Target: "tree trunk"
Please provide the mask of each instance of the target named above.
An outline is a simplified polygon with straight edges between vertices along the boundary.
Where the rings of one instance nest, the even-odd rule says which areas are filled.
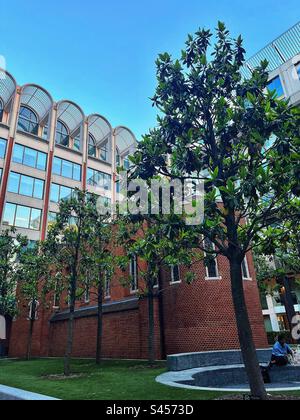
[[[27,351],[27,360],[28,362],[31,358],[32,345],[32,341],[34,326],[35,321],[34,319],[30,319],[30,323],[28,336]]]
[[[149,364],[150,366],[154,366],[155,360],[155,351],[154,346],[155,348],[154,337],[154,300],[153,291],[152,287],[149,288],[148,299],[148,317],[149,325],[148,346],[148,354]]]
[[[165,325],[165,323],[164,304],[163,289],[163,282],[162,271],[163,270],[159,269],[158,280],[158,294],[159,314],[160,334],[160,340],[161,356],[163,359],[167,359],[166,348]]]
[[[30,314],[29,327],[28,339],[27,348],[27,360],[28,362],[31,358],[32,344],[32,340],[34,327],[36,312],[36,302],[34,299],[32,302],[32,306]]]
[[[99,276],[98,295],[98,302],[97,323],[97,333],[96,354],[96,365],[100,365],[102,357],[102,347],[103,325],[103,287],[102,276],[100,272]]]
[[[264,383],[255,346],[253,338],[253,335],[246,304],[243,283],[243,279],[240,258],[231,257],[230,262],[231,278],[232,294],[240,344],[243,358],[250,386],[252,397],[263,400],[267,400],[267,394]]]
[[[66,351],[64,359],[64,375],[66,376],[70,376],[71,372],[71,359],[73,347],[74,325],[75,306],[76,302],[76,280],[71,287],[70,300],[70,308],[68,324],[67,331],[67,342]]]

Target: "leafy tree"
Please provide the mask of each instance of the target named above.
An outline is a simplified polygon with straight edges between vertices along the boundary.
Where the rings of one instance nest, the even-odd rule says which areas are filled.
[[[254,69],[250,78],[245,81],[241,71],[246,59],[242,38],[232,39],[224,24],[220,22],[216,31],[216,44],[211,46],[212,33],[208,30],[200,30],[193,36],[189,36],[180,60],[175,60],[167,53],[160,55],[157,61],[157,73],[158,85],[152,102],[159,110],[158,125],[147,134],[140,143],[134,158],[135,167],[134,176],[147,179],[159,174],[172,179],[203,178],[206,190],[204,222],[193,229],[193,235],[197,232],[199,242],[192,244],[205,252],[210,251],[202,242],[203,236],[216,246],[216,253],[226,257],[230,266],[232,295],[242,353],[253,397],[264,399],[267,397],[256,352],[245,299],[241,263],[254,245],[263,243],[273,248],[275,238],[282,236],[282,221],[292,217],[299,205],[299,200],[292,208],[291,203],[299,194],[299,126],[299,109],[292,109],[287,101],[278,99],[275,92],[268,91],[268,64],[265,60],[258,68]]]
[[[76,190],[74,195],[68,200],[60,202],[59,211],[56,222],[50,227],[47,240],[43,245],[43,252],[51,257],[53,281],[56,282],[56,292],[57,296],[64,293],[68,295],[69,315],[67,334],[67,342],[64,363],[64,375],[69,376],[71,372],[71,358],[73,345],[74,327],[74,319],[76,303],[80,293],[80,285],[84,283],[84,279],[87,271],[86,263],[87,259],[86,254],[88,251],[86,244],[90,235],[89,204],[85,191]]]
[[[103,309],[104,289],[106,286],[106,282],[110,282],[114,271],[114,259],[111,252],[112,230],[112,226],[111,215],[108,206],[106,207],[97,196],[89,194],[89,204],[86,216],[89,222],[89,231],[85,241],[86,250],[85,255],[86,259],[85,264],[88,269],[87,275],[85,279],[84,290],[97,295],[97,328],[96,351],[96,363],[100,365],[102,354],[103,320]]]
[[[52,284],[49,280],[50,275],[49,272],[49,259],[47,255],[41,252],[41,245],[37,242],[34,247],[26,249],[25,251],[21,253],[16,271],[16,275],[21,298],[27,302],[30,309],[29,312],[29,326],[27,348],[27,360],[30,360],[31,356],[33,331],[34,331],[34,325],[37,318],[37,311],[40,304],[45,304],[47,295],[52,291]]]
[[[293,321],[296,314],[292,293],[291,282],[291,276],[297,277],[300,273],[300,240],[299,219],[296,221],[287,221],[285,230],[283,230],[284,234],[279,237],[273,244],[274,250],[274,255],[270,256],[265,254],[264,244],[255,250],[255,263],[259,286],[262,292],[266,294],[272,294],[276,292],[280,293],[285,305],[287,315],[291,330],[293,329]],[[300,285],[299,280],[294,279],[295,285]],[[269,253],[269,244],[267,244],[267,249]]]
[[[154,307],[154,299],[158,294],[162,292],[160,281],[160,272],[164,266],[174,266],[183,264],[188,267],[192,265],[193,261],[194,253],[189,247],[189,235],[183,230],[183,218],[173,214],[169,216],[157,215],[140,215],[134,216],[129,214],[120,218],[118,222],[118,238],[119,242],[124,248],[126,252],[126,256],[119,259],[120,267],[124,270],[127,268],[132,258],[136,257],[144,263],[142,267],[139,267],[139,274],[144,283],[144,288],[139,283],[139,294],[147,298],[148,304],[148,323],[149,327],[148,342],[148,356],[150,366],[153,366],[155,361],[155,330]],[[186,281],[191,282],[194,278],[192,272],[187,272],[186,277]],[[130,277],[129,284],[134,280]]]
[[[16,231],[14,227],[3,231],[0,234],[0,315],[7,317],[11,317],[15,316],[17,312],[16,297],[15,291],[16,289],[16,268],[18,263],[18,259],[24,247],[27,246],[28,241],[26,237],[20,235],[16,235]]]

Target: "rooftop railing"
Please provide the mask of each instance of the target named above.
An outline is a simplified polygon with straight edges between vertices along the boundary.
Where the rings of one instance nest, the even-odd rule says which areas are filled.
[[[252,57],[246,61],[245,65],[243,66],[242,73],[245,78],[249,78],[253,70],[260,65],[261,62],[266,59],[269,63],[268,69],[270,73],[271,72],[277,69],[283,64],[295,56],[300,53],[300,22],[299,22],[291,28],[276,39],[265,47]]]

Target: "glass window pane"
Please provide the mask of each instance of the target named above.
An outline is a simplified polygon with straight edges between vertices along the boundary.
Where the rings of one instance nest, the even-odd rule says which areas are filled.
[[[6,147],[7,143],[4,139],[0,139],[0,158],[4,159],[3,158],[5,157],[6,151]]]
[[[52,184],[51,188],[50,201],[53,202],[58,203],[59,201],[59,185],[55,184]]]
[[[37,163],[37,169],[44,171],[46,170],[47,162],[47,155],[44,153],[39,152],[38,154]]]
[[[23,161],[24,147],[18,144],[15,144],[13,154],[13,162],[17,163],[21,163],[22,165]]]
[[[48,223],[55,223],[57,218],[57,213],[53,212],[49,212],[48,217]]]
[[[73,179],[77,181],[81,181],[81,166],[77,164],[74,164],[73,171]]]
[[[249,274],[247,259],[245,258],[247,258],[246,256],[242,263],[242,270],[243,278],[248,279],[250,275]]]
[[[16,215],[15,224],[17,227],[24,228],[28,228],[29,226],[31,209],[27,207],[19,206],[17,208]]]
[[[268,90],[271,92],[276,91],[278,97],[280,97],[284,96],[284,92],[281,80],[279,76],[272,80],[271,80],[269,84],[268,85]]]
[[[21,106],[19,114],[18,127],[19,129],[33,134],[37,134],[38,132],[38,122],[37,117],[33,112],[32,110],[26,107],[22,106]]]
[[[9,192],[18,194],[19,192],[20,175],[14,172],[11,172],[9,176],[8,186],[8,190]]]
[[[211,259],[207,264],[207,269],[208,277],[211,278],[217,278],[217,266],[216,261],[215,259]]]
[[[3,220],[3,224],[13,226],[14,224],[15,215],[16,209],[16,204],[6,203],[5,208]]]
[[[37,158],[37,151],[33,150],[34,149],[25,148],[24,155],[24,159],[23,164],[32,167],[36,168]]]
[[[44,187],[44,181],[36,179],[35,178],[34,189],[34,197],[38,199],[43,199]]]
[[[62,163],[62,176],[64,177],[71,178],[72,180],[73,170],[73,164],[70,162],[63,160]]]
[[[34,178],[29,177],[24,175],[21,176],[20,190],[20,194],[32,197],[33,195]]]
[[[88,168],[87,173],[87,183],[90,185],[94,185],[94,171],[92,169]]]
[[[69,200],[71,198],[72,194],[72,189],[68,187],[62,186],[60,188],[60,200]]]
[[[80,136],[79,136],[75,138],[74,141],[74,150],[80,151],[81,149],[81,140]]]
[[[36,209],[32,209],[31,211],[31,215],[30,224],[29,228],[35,230],[40,230],[41,212],[41,210]]]
[[[53,173],[60,176],[61,174],[61,170],[62,160],[60,158],[54,157],[53,164]]]

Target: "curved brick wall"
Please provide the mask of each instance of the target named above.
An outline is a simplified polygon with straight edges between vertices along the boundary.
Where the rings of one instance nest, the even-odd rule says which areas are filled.
[[[239,344],[230,288],[229,269],[226,259],[221,257],[217,259],[221,280],[205,280],[205,268],[201,262],[193,266],[198,278],[193,284],[189,285],[184,282],[170,285],[170,273],[166,271],[162,276],[162,284],[161,303],[157,298],[155,306],[156,354],[157,358],[179,353],[239,349]],[[103,357],[147,359],[147,345],[148,321],[147,300],[138,300],[119,284],[118,278],[123,277],[125,273],[117,273],[112,285],[111,300],[105,303],[104,312]],[[65,313],[55,314],[48,309],[39,308],[39,320],[35,323],[33,342],[33,356],[62,356],[65,350],[67,321]],[[90,303],[90,307],[83,303],[78,303],[74,335],[74,348],[73,355],[79,357],[95,357],[96,330],[97,322],[94,308],[96,301]],[[251,255],[248,255],[248,263],[252,281],[244,281],[248,308],[257,348],[267,348],[268,346],[255,274]],[[24,304],[20,316],[13,324],[10,345],[10,356],[19,357],[25,356],[29,323],[27,319],[28,307]],[[164,328],[161,328],[163,318]]]

